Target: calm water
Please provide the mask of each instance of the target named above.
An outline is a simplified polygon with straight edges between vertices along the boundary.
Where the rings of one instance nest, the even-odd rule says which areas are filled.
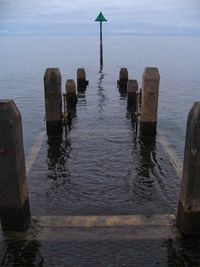
[[[183,156],[183,152],[186,118],[189,110],[194,102],[199,100],[200,62],[200,39],[193,37],[152,37],[128,36],[105,37],[104,44],[104,50],[103,89],[98,91],[99,75],[99,51],[98,38],[90,36],[86,37],[60,37],[1,37],[0,48],[1,73],[0,78],[0,98],[13,98],[16,102],[22,114],[24,123],[24,138],[26,154],[35,140],[36,135],[44,128],[44,108],[43,85],[43,75],[47,67],[59,67],[61,71],[63,79],[63,91],[66,78],[76,78],[76,71],[78,67],[84,67],[87,73],[87,77],[90,82],[89,92],[93,92],[92,99],[85,99],[88,101],[87,110],[93,114],[96,104],[98,108],[94,111],[100,114],[104,112],[109,113],[113,111],[113,106],[119,99],[116,87],[116,82],[118,78],[119,69],[122,67],[127,67],[129,71],[129,77],[137,79],[140,85],[143,71],[146,66],[155,66],[159,68],[161,77],[159,105],[159,128],[164,131],[181,158]],[[124,109],[123,105],[121,100],[121,108]]]
[[[37,160],[33,166],[28,178],[30,197],[33,214],[41,215],[66,214],[159,214],[176,212],[180,181],[170,169],[168,161],[163,161],[163,152],[158,143],[154,142],[147,146],[139,139],[135,138],[126,109],[127,100],[125,96],[121,96],[116,86],[120,67],[128,67],[130,79],[137,79],[140,85],[143,71],[146,66],[155,66],[159,68],[161,78],[159,104],[158,133],[164,133],[180,158],[183,158],[185,131],[187,115],[194,101],[198,101],[200,96],[199,90],[200,78],[200,39],[188,37],[155,37],[127,36],[105,37],[104,44],[104,68],[100,72],[99,65],[99,50],[97,37],[33,37],[1,37],[0,50],[1,73],[0,78],[0,98],[11,98],[15,100],[22,114],[23,119],[25,152],[27,156],[38,134],[45,129],[44,110],[43,75],[47,67],[60,67],[63,79],[63,93],[66,79],[76,79],[76,69],[84,66],[89,84],[85,95],[79,95],[79,101],[77,107],[77,115],[74,119],[70,133],[62,139],[54,141],[45,139]]]

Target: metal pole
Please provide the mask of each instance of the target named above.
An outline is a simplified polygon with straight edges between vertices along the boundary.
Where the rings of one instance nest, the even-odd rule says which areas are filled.
[[[100,65],[103,66],[103,49],[102,34],[102,21],[100,21]]]

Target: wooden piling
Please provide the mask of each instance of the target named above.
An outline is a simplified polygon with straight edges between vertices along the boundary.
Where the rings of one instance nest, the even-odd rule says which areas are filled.
[[[118,83],[119,89],[127,90],[128,75],[128,71],[127,68],[121,68],[119,74],[119,78]]]
[[[131,114],[135,114],[137,109],[137,99],[138,85],[137,80],[128,80],[127,89],[128,98],[127,99],[127,109]]]
[[[153,67],[147,67],[144,72],[143,76],[142,87],[141,109],[140,130],[140,134],[143,135],[149,136],[156,135],[157,121],[158,101],[159,89],[160,75],[158,69]]]
[[[86,73],[84,68],[79,68],[77,71],[77,90],[81,91],[85,91],[88,84],[88,81],[86,79]]]
[[[66,82],[66,92],[67,104],[67,108],[68,110],[73,109],[75,109],[77,102],[76,86],[74,80],[72,79],[68,79]]]
[[[46,118],[46,122],[47,134],[50,135],[60,135],[62,132],[62,101],[61,80],[61,74],[59,68],[48,68],[45,73],[44,78],[45,101]]]
[[[186,138],[185,143],[184,160],[182,178],[181,188],[179,202],[177,217],[177,224],[181,231],[185,236],[200,236],[200,102],[196,102],[191,109],[188,116],[187,123]]]
[[[23,143],[22,124],[21,115],[15,104],[13,100],[0,100],[0,213],[2,228],[4,230],[10,230],[23,231],[29,226],[30,222],[30,212],[26,178],[26,174],[24,152]]]

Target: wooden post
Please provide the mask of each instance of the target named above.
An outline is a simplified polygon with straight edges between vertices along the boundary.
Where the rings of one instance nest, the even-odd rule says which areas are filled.
[[[86,79],[86,73],[84,68],[79,68],[77,71],[77,90],[82,91],[82,90],[85,91],[88,84],[88,81]]]
[[[130,113],[134,115],[136,113],[137,107],[137,99],[138,85],[137,80],[128,80],[127,89],[128,98],[127,101],[127,109]]]
[[[152,136],[152,135],[156,135],[157,121],[158,102],[159,88],[160,77],[159,72],[157,68],[149,67],[147,67],[144,72],[143,76],[142,87],[141,111],[140,127],[140,131],[141,135]]]
[[[77,100],[76,90],[76,86],[74,80],[70,79],[69,78],[66,82],[66,92],[67,104],[67,108],[70,113],[76,108]]]
[[[121,68],[120,71],[119,75],[119,79],[118,83],[119,89],[126,90],[127,90],[128,75],[128,71],[127,68]]]
[[[178,210],[177,219],[177,223],[182,233],[186,236],[200,236],[200,102],[196,102],[193,106],[189,113],[187,123],[186,137],[185,144],[184,159],[182,179]]]
[[[44,77],[45,101],[46,119],[47,134],[50,135],[58,135],[62,134],[62,102],[61,81],[61,74],[59,68],[47,68]]]
[[[2,228],[4,230],[10,230],[23,231],[29,226],[30,222],[30,212],[26,176],[25,161],[24,154],[23,141],[22,126],[21,115],[16,106],[13,100],[0,100],[0,212]]]

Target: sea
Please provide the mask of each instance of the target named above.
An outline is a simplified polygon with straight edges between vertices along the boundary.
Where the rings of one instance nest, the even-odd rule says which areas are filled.
[[[200,101],[200,40],[199,36],[123,35],[105,35],[103,40],[104,56],[104,63],[102,68],[99,63],[99,35],[78,36],[70,35],[32,35],[23,36],[12,36],[0,36],[0,99],[13,99],[22,115],[25,157],[27,159],[39,135],[46,131],[44,89],[44,75],[46,68],[59,68],[62,76],[62,92],[65,93],[65,84],[67,79],[76,79],[77,68],[84,68],[89,84],[84,94],[79,94],[76,114],[73,119],[71,129],[62,140],[50,141],[46,136],[32,168],[28,174],[28,187],[30,194],[30,202],[33,215],[74,215],[142,214],[146,215],[172,213],[176,214],[180,187],[181,177],[175,178],[168,170],[168,163],[165,163],[159,143],[153,145],[153,154],[146,155],[148,151],[141,153],[141,145],[139,137],[134,131],[130,116],[127,110],[127,95],[120,94],[117,84],[120,68],[128,68],[129,79],[137,79],[140,89],[142,85],[142,76],[146,67],[157,67],[160,74],[158,113],[157,138],[164,137],[179,162],[183,163],[187,116],[195,101]],[[9,259],[9,246],[3,247],[2,266],[17,266],[5,264],[14,264],[16,259]],[[193,259],[185,252],[180,252],[181,257],[180,264],[184,257],[184,262],[194,264]],[[44,266],[28,258],[29,266]],[[191,247],[190,254],[199,256]],[[198,265],[175,265],[179,266],[200,266]],[[184,246],[180,244],[179,251]]]
[[[142,81],[142,77],[145,67],[158,67],[160,74],[159,105],[158,116],[158,129],[164,132],[173,147],[180,158],[183,159],[183,155],[187,116],[194,102],[199,101],[200,67],[199,53],[200,51],[200,38],[196,37],[162,36],[122,36],[105,37],[104,44],[104,54],[103,77],[102,83],[103,87],[101,94],[98,92],[99,88],[99,73],[100,69],[99,58],[99,40],[97,36],[9,36],[0,38],[0,58],[1,64],[0,87],[0,98],[4,98],[13,99],[19,108],[23,118],[24,139],[25,151],[28,152],[35,139],[35,137],[45,126],[44,120],[45,116],[44,107],[44,91],[43,78],[46,68],[57,67],[60,69],[62,76],[62,89],[65,93],[65,85],[66,79],[72,79],[76,80],[76,73],[78,68],[85,68],[90,85],[87,91],[94,94],[93,102],[95,102],[100,113],[107,109],[107,114],[114,111],[108,101],[115,102],[120,99],[117,88],[117,81],[119,78],[119,72],[122,67],[127,67],[129,74],[129,79],[137,79],[140,88]],[[120,114],[115,113],[116,121]],[[125,110],[123,115],[126,116]]]

